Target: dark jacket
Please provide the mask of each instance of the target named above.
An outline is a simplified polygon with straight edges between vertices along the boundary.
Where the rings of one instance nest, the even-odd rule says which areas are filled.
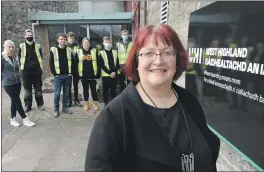
[[[26,59],[24,69],[22,72],[22,73],[24,76],[28,75],[37,74],[41,75],[42,73],[42,72],[37,56],[35,49],[35,42],[31,45],[25,42],[26,46]],[[21,48],[19,48],[18,55],[20,61],[21,53]],[[41,48],[39,49],[41,58],[43,59],[42,52]]]
[[[19,62],[17,56],[15,56],[11,59],[14,59],[12,60],[8,57],[4,58],[3,53],[1,55],[1,69],[2,85],[5,86],[13,85],[17,84],[21,82],[20,78],[21,76],[19,70]]]
[[[161,133],[160,129],[149,115],[145,105],[135,87],[135,83],[131,82],[126,89],[106,106],[96,120],[90,136],[86,157],[85,167],[85,171],[96,172],[174,172],[181,171],[181,164],[179,154],[176,150],[169,145],[168,141]],[[188,112],[198,126],[205,138],[210,148],[211,148],[213,165],[216,172],[216,162],[218,157],[220,145],[220,141],[210,130],[207,125],[204,113],[197,99],[189,92],[185,89],[173,84],[173,87],[177,92],[182,104],[188,109]]]
[[[64,49],[62,49],[57,46],[54,46],[58,49],[59,63],[60,71],[60,75],[65,74],[71,74],[75,71],[76,71],[74,62],[73,58],[74,60],[73,54],[71,54],[72,63],[71,66],[71,73],[69,73],[68,64],[67,54],[66,49],[66,45]],[[54,60],[54,55],[52,51],[50,51],[50,61],[49,61],[51,73],[55,76],[57,76],[55,69]]]
[[[108,60],[109,70],[105,65],[105,63],[103,58],[101,54],[98,57],[99,65],[101,69],[105,72],[110,75],[113,71],[114,72],[117,74],[120,67],[119,66],[119,61],[118,57],[115,65],[114,63],[114,59],[113,55],[112,50],[108,51],[109,50],[103,50],[101,51],[105,51],[107,55]]]

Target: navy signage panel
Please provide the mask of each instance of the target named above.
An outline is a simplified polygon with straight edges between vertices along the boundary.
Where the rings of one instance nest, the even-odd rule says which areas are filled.
[[[192,13],[190,17],[188,41],[189,62],[186,74],[186,88],[194,94],[199,100],[205,112],[207,122],[210,126],[250,159],[259,167],[264,169],[264,2],[258,1],[253,2],[247,1],[235,1],[231,2],[225,1],[219,1],[211,4]]]

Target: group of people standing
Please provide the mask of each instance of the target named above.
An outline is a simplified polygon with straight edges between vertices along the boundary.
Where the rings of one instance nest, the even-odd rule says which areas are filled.
[[[117,44],[117,50],[112,49],[112,40],[108,37],[104,37],[103,40],[104,49],[100,51],[92,47],[90,41],[87,37],[83,38],[80,46],[75,41],[75,35],[72,31],[66,34],[62,33],[57,33],[57,44],[50,48],[50,55],[49,64],[51,73],[54,75],[54,117],[60,117],[59,105],[61,92],[62,90],[62,112],[68,114],[73,114],[68,108],[74,106],[82,107],[78,99],[78,84],[81,79],[83,90],[83,95],[85,101],[83,105],[84,110],[87,111],[91,108],[95,111],[99,110],[97,93],[96,88],[97,80],[101,78],[103,87],[103,97],[104,105],[108,105],[108,94],[109,90],[113,99],[116,95],[117,81],[119,81],[121,92],[126,86],[126,78],[124,74],[124,69],[127,57],[132,45],[128,30],[123,30],[121,33],[122,39]],[[21,115],[24,125],[31,126],[36,125],[29,120],[25,113],[32,110],[32,87],[34,87],[37,106],[41,111],[45,110],[42,92],[42,81],[41,77],[43,70],[43,57],[40,45],[33,41],[33,32],[29,29],[24,32],[25,42],[20,44],[19,48],[18,57],[14,53],[15,45],[13,41],[9,40],[5,41],[4,46],[4,50],[1,57],[1,66],[3,85],[5,90],[11,99],[11,125],[16,126],[21,126],[15,119],[16,111]],[[24,95],[25,109],[24,111],[19,97],[21,88],[21,74],[25,93]],[[89,87],[92,95],[92,101],[89,101]],[[74,100],[73,100],[71,92],[73,84]]]

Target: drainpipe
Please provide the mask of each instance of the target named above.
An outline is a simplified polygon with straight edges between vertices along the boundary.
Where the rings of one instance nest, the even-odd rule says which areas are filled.
[[[32,27],[33,37],[34,43],[35,41],[35,26],[39,26],[39,22],[38,19],[36,23],[32,23]]]

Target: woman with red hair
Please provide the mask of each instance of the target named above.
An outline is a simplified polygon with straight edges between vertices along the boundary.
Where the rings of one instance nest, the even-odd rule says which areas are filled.
[[[188,171],[216,171],[216,163],[219,153],[220,141],[209,129],[207,125],[203,110],[195,97],[188,91],[176,85],[173,81],[177,80],[185,69],[188,60],[187,53],[179,39],[178,35],[172,28],[167,25],[159,25],[157,26],[149,25],[139,30],[129,55],[125,70],[127,77],[132,81],[124,91],[106,106],[96,120],[91,134],[87,151],[85,166],[85,171],[110,172],[165,172]]]

